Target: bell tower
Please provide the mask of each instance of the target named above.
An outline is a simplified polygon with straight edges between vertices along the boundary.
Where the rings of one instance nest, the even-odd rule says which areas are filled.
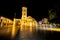
[[[26,20],[27,18],[27,7],[22,7],[22,20]]]
[[[27,20],[27,7],[22,7],[22,16],[21,21],[22,19],[21,24],[24,25],[25,25]]]

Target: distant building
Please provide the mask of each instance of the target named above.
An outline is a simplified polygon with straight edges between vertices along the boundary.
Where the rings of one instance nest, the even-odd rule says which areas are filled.
[[[39,27],[42,28],[46,28],[50,27],[50,26],[49,22],[47,18],[43,18],[40,22],[39,20]]]

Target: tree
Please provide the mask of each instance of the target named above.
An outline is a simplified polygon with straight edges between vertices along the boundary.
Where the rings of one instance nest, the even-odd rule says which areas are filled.
[[[57,17],[56,14],[56,12],[52,12],[53,9],[49,10],[49,14],[48,12],[49,16],[49,21],[50,21]]]

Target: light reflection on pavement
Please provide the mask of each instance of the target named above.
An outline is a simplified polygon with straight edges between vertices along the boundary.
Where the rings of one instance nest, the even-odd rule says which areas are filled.
[[[20,30],[17,33],[15,37],[13,40],[60,40],[60,37],[59,37],[60,36],[60,32],[48,31],[47,30],[38,30],[37,31],[34,29],[31,31],[29,29],[23,29],[22,31]],[[12,40],[10,39],[10,35],[5,35],[5,37],[4,38],[3,37],[0,37],[0,40]],[[4,39],[5,38],[5,39]]]

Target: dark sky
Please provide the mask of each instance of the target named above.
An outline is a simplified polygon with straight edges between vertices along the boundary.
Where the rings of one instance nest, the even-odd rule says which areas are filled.
[[[58,10],[59,12],[59,5],[60,1],[56,1],[48,0],[50,1],[43,0],[39,1],[41,0],[32,0],[34,1],[30,0],[3,0],[1,1],[0,2],[0,15],[4,16],[8,18],[13,19],[14,17],[14,13],[16,13],[16,18],[21,18],[21,8],[22,6],[26,6],[28,9],[28,15],[31,16],[37,20],[39,20],[44,17],[48,17],[48,9],[52,9],[52,8],[56,10],[57,11]]]

